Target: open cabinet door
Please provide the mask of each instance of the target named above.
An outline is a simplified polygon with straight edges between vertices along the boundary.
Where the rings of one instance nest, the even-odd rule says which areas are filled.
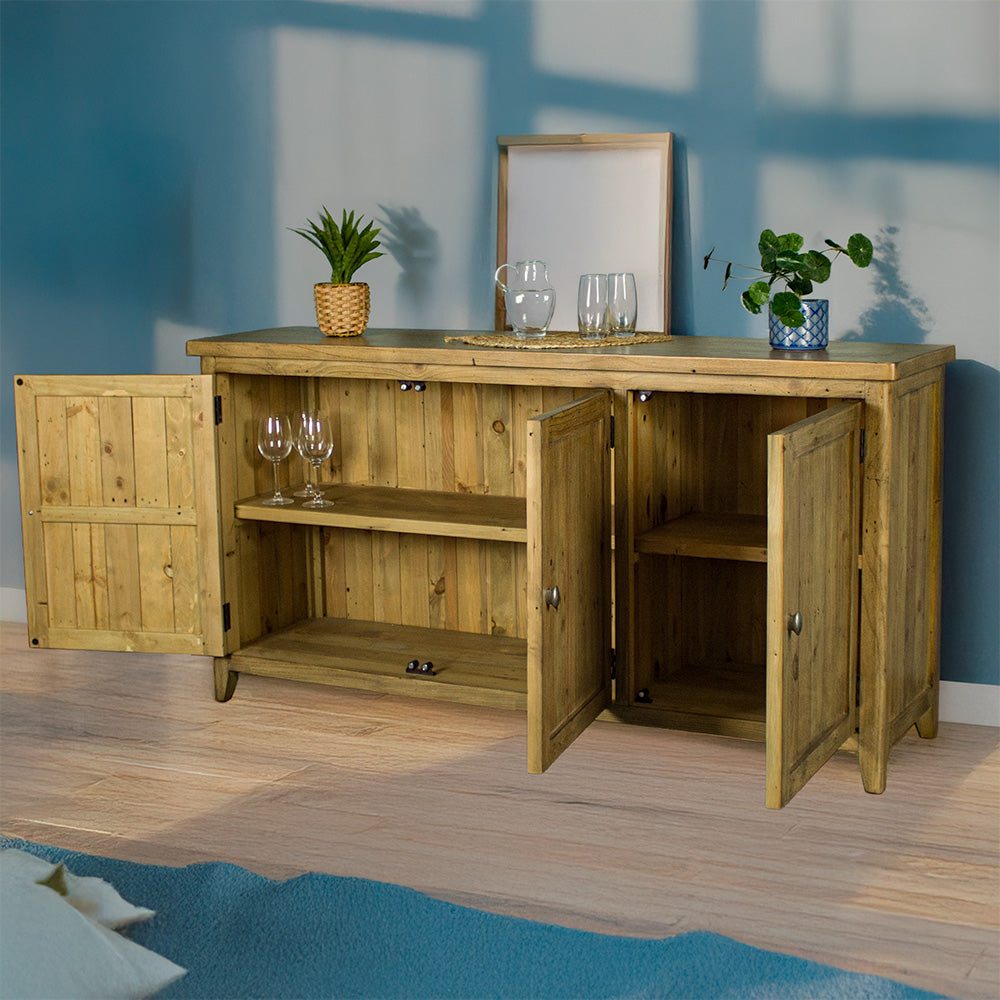
[[[768,590],[766,748],[766,806],[776,808],[784,806],[855,730],[859,572],[860,439],[862,404],[846,402],[768,436]]]
[[[214,409],[211,376],[147,376],[20,376],[14,379],[29,633],[31,644],[41,647],[219,654],[224,652]]]
[[[542,773],[610,702],[611,596],[610,396],[603,391],[575,401],[528,421],[527,463],[528,591],[528,771]]]

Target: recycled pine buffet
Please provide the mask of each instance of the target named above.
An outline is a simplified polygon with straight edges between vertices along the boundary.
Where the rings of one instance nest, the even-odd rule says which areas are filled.
[[[783,806],[836,750],[856,748],[865,789],[884,790],[890,748],[911,727],[932,738],[937,727],[943,375],[953,347],[835,341],[822,352],[775,353],[764,340],[680,336],[658,343],[539,349],[482,348],[455,331],[368,330],[361,338],[327,338],[314,328],[294,327],[191,340],[187,353],[200,357],[202,375],[19,376],[15,379],[29,633],[33,646],[199,653],[213,656],[217,699],[232,698],[239,674],[249,673],[526,710],[528,769],[542,772],[597,717],[766,741],[766,805]],[[265,506],[272,470],[256,453],[256,421],[271,410],[296,413],[307,407],[328,411],[336,429],[335,451],[320,473],[334,506],[321,510]],[[295,457],[281,465],[285,481],[303,480],[306,468]]]

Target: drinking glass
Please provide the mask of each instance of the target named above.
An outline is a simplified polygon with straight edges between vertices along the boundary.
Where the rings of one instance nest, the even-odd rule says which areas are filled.
[[[601,339],[605,334],[607,323],[608,299],[608,282],[606,274],[581,274],[578,291],[578,327],[581,337],[585,339]]]
[[[313,479],[318,480],[319,467],[331,456],[333,449],[332,429],[328,417],[318,413],[303,413],[296,441],[296,446],[301,456],[311,464],[313,471]],[[303,508],[315,509],[333,506],[333,501],[327,500],[315,481],[311,486],[312,496],[303,503]]]
[[[274,477],[274,496],[262,501],[266,505],[280,506],[294,503],[293,498],[282,496],[279,485],[278,471],[279,463],[289,456],[292,448],[292,438],[289,419],[285,415],[271,414],[261,420],[258,431],[258,449],[262,456],[273,463]]]
[[[637,310],[636,284],[634,274],[629,272],[618,272],[608,274],[608,327],[612,334],[619,337],[629,337],[634,335],[636,326]]]
[[[319,492],[323,492],[314,485],[309,475],[309,468],[311,464],[307,455],[303,452],[302,443],[302,431],[307,422],[317,416],[316,411],[308,410],[301,412],[298,416],[295,431],[295,447],[307,465],[306,480],[303,488],[294,492],[293,496],[297,498],[312,499]]]

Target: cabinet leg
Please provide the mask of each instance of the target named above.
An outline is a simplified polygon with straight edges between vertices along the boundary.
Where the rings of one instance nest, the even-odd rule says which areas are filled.
[[[932,690],[932,705],[927,711],[916,720],[916,728],[919,736],[925,739],[931,739],[937,737],[938,727],[938,700],[936,696],[936,690]]]
[[[864,789],[869,793],[880,794],[884,792],[887,782],[887,777],[889,746],[887,740],[875,740],[860,738],[859,743],[859,761]]]
[[[215,657],[214,665],[215,699],[220,702],[226,702],[233,696],[239,676],[238,672],[229,669],[229,657]]]

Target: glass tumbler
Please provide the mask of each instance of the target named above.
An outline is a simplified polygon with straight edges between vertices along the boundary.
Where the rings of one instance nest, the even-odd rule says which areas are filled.
[[[633,336],[635,332],[637,313],[636,283],[634,274],[629,272],[618,272],[608,274],[608,329],[614,336],[623,337]]]
[[[578,327],[581,337],[585,339],[601,339],[605,334],[607,323],[608,295],[607,274],[590,273],[581,275],[579,282],[578,297]]]

